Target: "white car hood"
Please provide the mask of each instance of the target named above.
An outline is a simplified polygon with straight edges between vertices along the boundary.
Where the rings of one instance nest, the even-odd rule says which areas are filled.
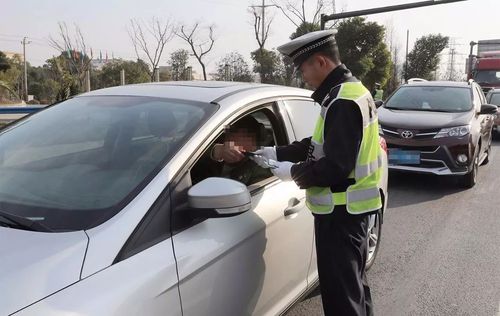
[[[0,315],[9,315],[79,280],[88,240],[87,235],[82,231],[63,233],[48,233],[28,231],[10,228],[0,227]]]

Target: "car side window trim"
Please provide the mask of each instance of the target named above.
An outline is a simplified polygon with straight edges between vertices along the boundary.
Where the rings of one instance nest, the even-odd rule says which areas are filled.
[[[171,210],[170,187],[168,184],[167,186],[160,194],[157,199],[143,217],[122,247],[115,259],[113,263],[114,264],[127,259],[151,247],[172,237],[171,228]],[[151,225],[155,225],[155,224],[160,226],[155,228],[165,229],[162,231],[154,230]],[[159,221],[164,218],[164,225],[163,227]]]
[[[174,186],[180,181],[184,175],[186,171],[190,170],[195,163],[199,160],[202,155],[207,149],[210,146],[205,144],[212,144],[223,132],[225,126],[243,116],[262,109],[271,104],[275,102],[279,101],[279,98],[269,98],[250,103],[241,109],[237,111],[232,112],[229,116],[225,118],[223,122],[219,123],[215,129],[210,133],[202,140],[193,154],[190,159],[185,162],[179,170],[173,175],[171,184]],[[289,142],[288,136],[285,142]],[[276,114],[271,107],[271,109],[276,116]]]

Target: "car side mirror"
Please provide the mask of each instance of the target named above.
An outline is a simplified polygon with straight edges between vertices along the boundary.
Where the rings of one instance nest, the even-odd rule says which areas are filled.
[[[374,102],[376,103],[375,104],[376,108],[380,108],[384,103],[382,100],[378,100]]]
[[[481,109],[479,113],[481,115],[490,115],[497,114],[498,111],[498,107],[495,105],[487,104],[485,104],[481,106]]]
[[[189,189],[188,194],[188,204],[193,215],[210,218],[225,217],[229,217],[239,215],[251,209],[251,197],[246,185],[231,179],[211,177],[200,182]]]

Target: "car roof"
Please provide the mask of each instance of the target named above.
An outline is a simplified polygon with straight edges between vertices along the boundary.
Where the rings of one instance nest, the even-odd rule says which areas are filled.
[[[488,94],[495,94],[500,93],[500,88],[495,88],[497,89],[492,89],[488,91]]]
[[[467,82],[463,82],[447,81],[425,81],[419,82],[421,81],[417,82],[414,82],[403,85],[404,86],[412,86],[410,87],[417,86],[424,86],[449,87],[463,87],[467,88],[472,86]]]
[[[186,100],[210,103],[218,103],[226,98],[239,94],[258,94],[261,92],[268,94],[274,91],[277,96],[284,94],[303,96],[311,96],[311,91],[303,89],[273,85],[254,83],[226,82],[222,81],[173,81],[167,82],[148,83],[119,86],[97,90],[82,94],[79,96],[144,96],[165,98]]]

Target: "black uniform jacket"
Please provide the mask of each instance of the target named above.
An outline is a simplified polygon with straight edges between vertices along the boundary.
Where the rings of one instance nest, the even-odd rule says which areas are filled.
[[[316,161],[308,159],[308,153],[311,148],[311,138],[304,139],[285,146],[277,147],[277,157],[279,161],[290,161],[298,164],[294,165],[291,170],[292,178],[300,188],[305,189],[313,186],[330,187],[333,192],[341,192],[346,190],[348,186],[355,182],[347,177],[354,169],[362,137],[362,116],[358,107],[353,101],[340,99],[334,101],[327,111],[324,132],[324,143],[323,147],[325,156]],[[318,89],[311,96],[320,105],[329,93],[329,99],[321,106],[328,106],[336,97],[339,91],[339,85],[344,82],[358,81],[345,66],[341,65],[334,69],[327,77]]]

